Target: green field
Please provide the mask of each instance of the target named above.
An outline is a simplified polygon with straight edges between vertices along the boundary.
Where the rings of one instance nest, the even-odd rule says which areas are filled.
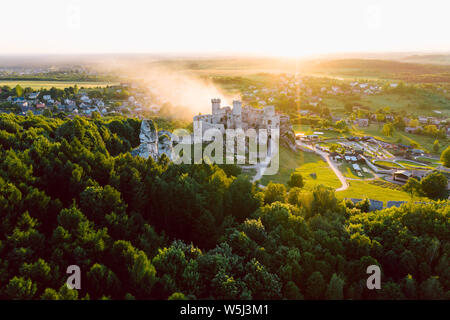
[[[396,93],[384,92],[374,95],[363,95],[358,99],[354,101],[367,107],[373,112],[379,109],[383,109],[388,107],[393,111],[403,111],[406,113],[411,114],[431,116],[438,116],[433,110],[438,110],[442,112],[441,116],[450,116],[450,100],[441,95],[429,92],[425,92],[421,90],[417,90],[413,93],[406,93],[402,94]],[[334,116],[342,116],[344,113],[344,107],[347,102],[346,97],[327,97],[323,100],[323,104],[331,110]]]
[[[317,129],[313,129],[310,125],[296,124],[292,126],[295,133],[303,133],[306,135],[310,135],[314,133],[316,131],[324,133],[321,135],[317,135],[322,139],[333,139],[338,138],[344,136],[344,137],[347,135],[337,131]]]
[[[432,166],[422,165],[419,164],[411,161],[405,160],[398,160],[397,163],[403,165],[404,167],[411,168],[431,169],[433,169],[433,167]]]
[[[433,167],[437,167],[441,165],[443,164],[439,161],[439,160],[426,157],[419,157],[415,159],[418,161],[423,161],[429,163],[426,165]]]
[[[334,173],[324,161],[316,154],[300,151],[295,153],[286,148],[281,147],[280,154],[280,167],[277,175],[269,176],[263,176],[259,183],[266,185],[271,181],[278,183],[287,184],[291,173],[295,170],[302,173],[305,183],[305,189],[310,189],[316,185],[321,184],[331,187],[335,189],[342,185]],[[395,200],[404,201],[410,200],[410,195],[401,190],[399,186],[391,184],[382,180],[376,181],[348,180],[350,186],[347,190],[338,192],[336,194],[338,198],[368,198],[383,201]],[[309,175],[313,173],[317,174],[315,179]],[[353,178],[359,177],[355,175]]]
[[[450,66],[446,65],[433,64],[429,63],[407,63],[391,60],[363,59],[341,59],[327,60],[325,59],[320,61],[313,61],[305,66],[304,71],[311,74],[316,74],[332,76],[337,76],[341,78],[366,79],[382,79],[391,80],[395,79],[407,82],[422,83],[445,83],[449,81],[450,70]]]
[[[294,152],[284,147],[280,147],[280,157],[279,161],[280,165],[278,174],[270,176],[263,176],[261,180],[261,184],[266,185],[271,181],[278,183],[286,184],[288,181],[292,172],[296,171],[301,172],[305,182],[305,188],[310,189],[315,185],[322,184],[333,188],[337,188],[341,186],[340,182],[334,173],[329,167],[327,163],[323,161],[321,157],[315,154],[301,151]],[[315,179],[309,174],[316,174]]]
[[[443,115],[450,116],[450,100],[446,99],[441,96],[431,93],[427,93],[420,91],[417,92],[405,94],[385,93],[374,95],[361,96],[361,104],[371,107],[372,111],[382,108],[389,107],[395,111],[401,110],[419,115],[437,116],[432,110],[440,110]]]
[[[0,80],[0,86],[4,86],[6,85],[10,87],[15,87],[18,83],[22,88],[30,87],[35,90],[38,90],[42,88],[46,89],[50,89],[52,87],[59,88],[57,89],[62,89],[73,86],[76,84],[79,88],[83,87],[87,88],[100,87],[105,87],[109,85],[115,85],[115,83],[103,82],[97,82],[91,81],[87,82],[65,81],[36,81],[28,80],[24,81],[20,80]]]
[[[344,163],[339,166],[339,169],[345,177],[355,179],[364,179],[373,178],[373,174],[369,173],[361,172],[362,176],[363,177],[358,176],[356,172],[353,169],[352,165],[351,165],[347,163]],[[366,166],[361,166],[364,167]]]
[[[393,200],[398,201],[408,201],[412,198],[404,191],[387,188],[383,186],[378,186],[366,181],[350,180],[352,181],[348,181],[349,187],[347,190],[336,192],[336,196],[341,199],[346,198],[367,198],[382,201],[384,202]]]
[[[312,134],[313,132],[313,131],[310,125],[302,125],[296,124],[292,126],[295,133],[304,133],[306,135]]]
[[[398,164],[391,161],[376,160],[372,162],[374,163],[374,164],[388,167],[393,168],[402,168],[402,166]]]

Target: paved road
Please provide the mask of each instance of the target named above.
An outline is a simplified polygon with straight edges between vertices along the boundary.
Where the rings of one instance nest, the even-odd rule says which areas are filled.
[[[327,153],[321,151],[316,149],[315,147],[311,147],[306,144],[297,141],[297,145],[298,145],[303,148],[306,148],[312,150],[317,154],[319,155],[325,160],[336,175],[340,181],[342,185],[341,187],[336,189],[335,191],[343,191],[347,189],[348,189],[349,185],[346,179],[341,172],[336,166],[335,163],[332,162]]]
[[[264,161],[260,162],[257,163],[254,167],[257,171],[256,175],[253,177],[252,182],[252,183],[258,180],[260,180],[265,172],[269,165],[272,160],[273,156],[279,152],[278,148],[275,145],[273,151],[269,149],[268,154],[268,155]],[[278,160],[279,162],[279,157]]]

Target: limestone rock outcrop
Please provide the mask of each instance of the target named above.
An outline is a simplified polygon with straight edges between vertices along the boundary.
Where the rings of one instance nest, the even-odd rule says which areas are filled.
[[[162,131],[158,133],[157,128],[153,120],[149,119],[150,120],[143,120],[141,124],[140,135],[139,134],[140,142],[139,147],[132,151],[133,155],[137,155],[146,159],[151,156],[156,161],[162,154],[166,154],[167,157],[172,158],[172,136],[170,132],[166,131]]]
[[[159,131],[158,145],[158,149],[160,157],[163,153],[164,154],[170,159],[172,158],[173,147],[172,142],[171,135],[169,132],[161,131],[160,133]]]

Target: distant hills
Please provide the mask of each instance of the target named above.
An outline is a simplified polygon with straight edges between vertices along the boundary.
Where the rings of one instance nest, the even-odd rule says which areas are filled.
[[[450,65],[438,64],[432,64],[404,62],[389,60],[365,59],[340,59],[338,60],[327,60],[311,61],[306,66],[304,71],[311,73],[348,77],[360,77],[400,80],[408,82],[425,83],[450,82]]]
[[[72,65],[111,70],[120,67],[125,73],[135,69],[148,72],[155,68],[160,68],[200,75],[240,75],[262,73],[298,73],[349,78],[357,78],[399,80],[418,83],[450,83],[450,53],[422,53],[410,52],[408,53],[356,53],[325,55],[307,58],[290,58],[232,55],[190,56],[163,54],[115,54],[81,55],[77,57],[68,55],[38,56],[0,56],[0,67],[16,66],[25,67],[35,67],[41,65],[65,66]]]
[[[408,62],[422,63],[437,64],[450,65],[450,54],[430,54],[428,55],[412,55],[402,59],[403,61]]]

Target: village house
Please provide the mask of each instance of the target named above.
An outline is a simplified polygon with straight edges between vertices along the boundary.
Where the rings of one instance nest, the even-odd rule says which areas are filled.
[[[356,120],[355,120],[354,124],[356,124],[360,127],[367,127],[369,124],[369,119],[365,118],[360,118]]]
[[[419,123],[423,124],[427,124],[428,122],[428,118],[426,117],[419,116],[418,119]]]
[[[41,92],[34,92],[30,93],[28,97],[30,100],[34,100],[37,99],[40,93]]]
[[[22,104],[26,101],[25,100],[23,97],[14,97],[16,98],[12,98],[12,103],[18,104],[16,105]]]
[[[65,99],[64,102],[64,104],[69,105],[74,105],[75,103],[75,102],[69,99]]]
[[[405,127],[404,131],[408,133],[412,133],[413,134],[422,129],[422,127]]]
[[[426,176],[429,172],[422,170],[397,170],[392,173],[392,179],[399,182],[406,183],[408,179],[413,178],[415,178],[419,180]]]
[[[86,95],[82,95],[80,98],[80,102],[81,101],[88,104],[91,103],[91,99]]]

